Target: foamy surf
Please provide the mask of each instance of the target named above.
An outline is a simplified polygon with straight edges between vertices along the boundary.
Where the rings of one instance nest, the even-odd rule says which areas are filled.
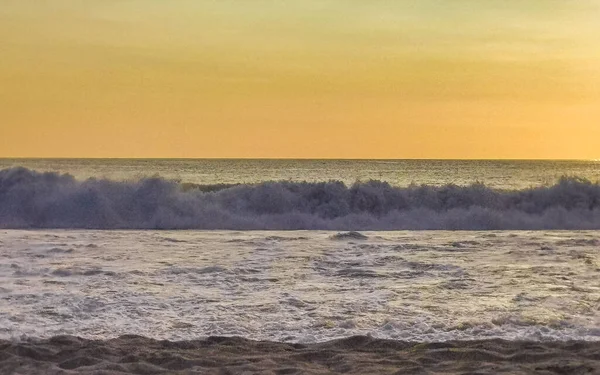
[[[133,333],[157,339],[187,340],[210,336],[242,336],[248,339],[303,343],[312,343],[364,334],[375,338],[422,342],[500,338],[511,340],[600,340],[599,234],[595,232],[540,231],[532,232],[378,232],[342,233],[317,231],[281,232],[181,231],[86,231],[70,230],[30,231],[0,230],[0,338],[9,339],[32,337],[41,338],[64,334],[96,339],[107,339]]]

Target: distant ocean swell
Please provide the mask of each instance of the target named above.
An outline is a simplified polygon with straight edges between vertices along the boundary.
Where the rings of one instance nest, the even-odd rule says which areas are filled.
[[[340,182],[303,183],[282,181],[239,185],[198,185],[182,184],[156,177],[132,182],[123,182],[101,179],[76,180],[70,174],[42,173],[23,168],[11,168],[0,171],[0,228],[76,228],[99,229],[226,229],[297,230],[306,229],[339,230],[431,230],[435,229],[458,230],[531,229],[600,229],[600,184],[574,177],[560,179],[555,185],[508,191],[497,190],[478,184],[463,187],[454,185],[394,187],[379,181],[360,182],[347,186]]]

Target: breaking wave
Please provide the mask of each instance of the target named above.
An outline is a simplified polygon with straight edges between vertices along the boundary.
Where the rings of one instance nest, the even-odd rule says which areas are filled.
[[[600,229],[600,185],[577,177],[562,178],[555,185],[535,187],[522,190],[496,190],[479,183],[468,186],[447,185],[441,186],[426,185],[403,187],[395,187],[380,181],[358,182],[350,186],[338,181],[322,182],[267,182],[256,184],[224,185],[199,185],[183,184],[157,177],[128,182],[99,179],[77,180],[68,174],[42,173],[22,168],[0,170],[0,228],[77,228],[100,229],[241,229],[286,230],[312,229],[333,230],[422,230],[433,229],[466,230],[521,229]]]

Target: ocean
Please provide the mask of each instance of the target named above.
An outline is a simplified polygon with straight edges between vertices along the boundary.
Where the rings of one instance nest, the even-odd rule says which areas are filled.
[[[362,343],[384,356],[393,344],[412,348],[398,359],[414,358],[426,367],[441,360],[439,348],[448,346],[447,355],[474,345],[486,348],[483,353],[497,362],[512,358],[520,351],[529,353],[525,361],[549,361],[565,355],[587,361],[578,357],[584,347],[593,352],[600,337],[600,205],[600,163],[592,161],[227,160],[104,160],[0,159],[0,350],[5,352],[0,369],[21,369],[25,362],[45,373],[51,368],[116,371],[159,374],[189,368],[212,368],[204,356],[194,362],[181,355],[192,347],[224,353],[223,362],[268,344],[206,337],[240,336],[245,340],[264,340],[297,346],[273,346],[305,365],[316,365],[326,344],[339,358],[366,350]],[[159,367],[138,370],[166,349],[171,357]],[[83,356],[81,362],[64,362],[61,350]],[[174,355],[174,344],[141,341],[146,339],[185,341]],[[262,355],[270,361],[285,361],[268,350]],[[230,366],[253,363],[244,357]],[[591,343],[573,349],[571,341]],[[120,349],[125,357],[114,357]]]
[[[241,336],[249,339],[285,342],[312,343],[358,335],[369,335],[376,338],[423,342],[500,338],[511,340],[600,340],[600,255],[600,232],[507,231],[450,232],[446,231],[411,231],[344,233],[322,231],[109,231],[54,230],[0,231],[0,302],[0,338],[49,337],[66,334],[95,339],[108,339],[127,334],[136,334],[157,339],[188,340],[211,336]]]
[[[499,230],[600,229],[600,187],[596,182],[600,175],[600,163],[592,161],[472,161],[300,160],[79,160],[57,159],[5,160],[0,165],[0,227],[10,229],[54,228],[109,229],[309,230]]]
[[[269,181],[321,182],[335,180],[350,184],[360,181],[377,180],[387,182],[394,186],[406,186],[412,183],[434,185],[452,184],[465,185],[480,181],[489,187],[503,189],[522,189],[542,185],[554,184],[562,176],[578,176],[595,182],[600,180],[600,161],[578,160],[314,160],[262,159],[0,159],[0,170],[12,167],[22,167],[45,172],[69,173],[77,179],[104,178],[115,180],[135,180],[145,177],[158,176],[187,183],[212,184],[255,183]]]

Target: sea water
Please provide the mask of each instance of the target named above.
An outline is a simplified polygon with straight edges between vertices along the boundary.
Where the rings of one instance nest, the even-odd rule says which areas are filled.
[[[169,160],[2,160],[0,171],[0,338],[43,337],[65,334],[94,338],[110,338],[129,333],[174,340],[220,335],[295,342],[316,342],[359,334],[413,341],[490,338],[549,340],[600,340],[599,232],[581,229],[600,229],[600,187],[591,181],[599,179],[598,163],[590,161],[412,161]]]
[[[94,178],[106,178],[114,180],[137,180],[143,177],[159,176],[166,179],[174,179],[183,182],[201,184],[215,184],[254,183],[266,181],[301,181],[318,182],[336,180],[349,184],[359,181],[377,180],[388,182],[394,186],[406,186],[412,183],[432,185],[454,184],[467,185],[477,181],[481,182],[492,188],[513,189],[520,189],[547,184],[554,184],[561,176],[576,176],[593,181],[600,181],[600,161],[584,160],[397,160],[323,160],[263,159],[0,159],[0,170],[18,166],[40,171],[68,173],[79,179]]]
[[[431,231],[368,232],[345,235],[321,231],[78,231],[70,230],[18,231],[0,231],[0,338],[43,337],[64,334],[103,339],[128,334],[175,340],[198,338],[213,335],[234,335],[254,339],[299,342],[318,342],[357,334],[413,341],[492,338],[544,340],[600,340],[600,234],[596,232],[494,231],[460,232]]]

